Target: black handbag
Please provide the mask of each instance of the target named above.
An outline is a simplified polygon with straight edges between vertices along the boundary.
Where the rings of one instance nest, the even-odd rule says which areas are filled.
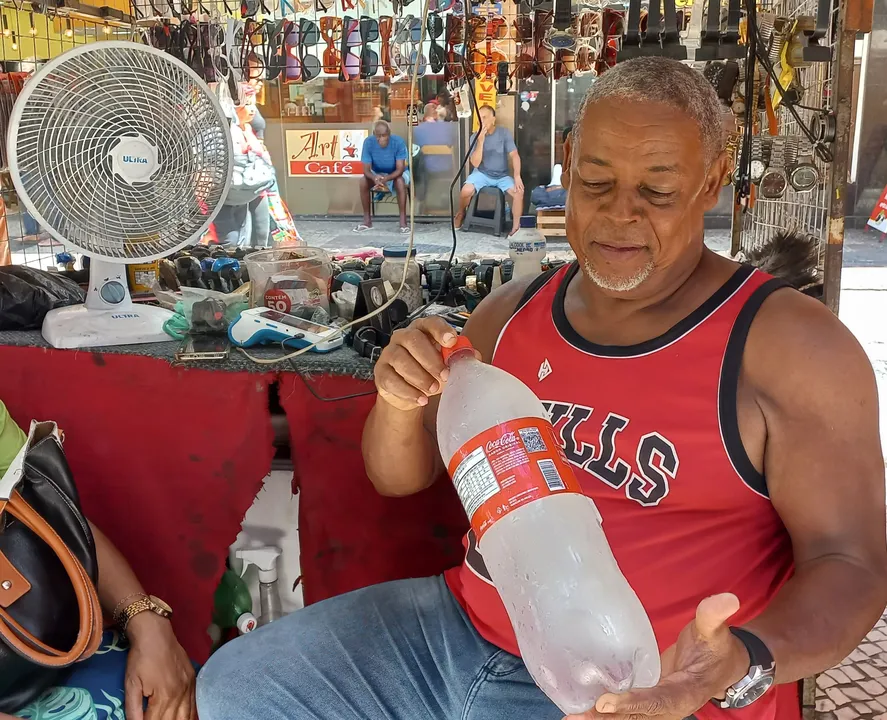
[[[26,443],[0,481],[0,712],[11,713],[18,711],[59,680],[65,668],[92,655],[98,648],[102,634],[102,614],[96,591],[97,565],[93,536],[81,509],[75,485],[62,448],[60,434],[54,422],[33,422]]]

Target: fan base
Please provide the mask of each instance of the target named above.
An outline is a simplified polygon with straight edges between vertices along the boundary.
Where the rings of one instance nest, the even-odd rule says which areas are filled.
[[[82,304],[52,310],[47,313],[42,328],[42,336],[54,348],[64,349],[137,344],[171,341],[171,337],[163,331],[163,324],[173,316],[172,312],[162,308],[146,305],[132,305],[116,310],[104,310],[90,309]]]

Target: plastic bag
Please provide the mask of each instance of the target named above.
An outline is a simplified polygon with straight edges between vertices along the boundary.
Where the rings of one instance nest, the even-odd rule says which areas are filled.
[[[17,330],[40,329],[47,311],[57,308],[85,302],[85,294],[75,282],[58,274],[23,266],[0,267],[0,330]]]

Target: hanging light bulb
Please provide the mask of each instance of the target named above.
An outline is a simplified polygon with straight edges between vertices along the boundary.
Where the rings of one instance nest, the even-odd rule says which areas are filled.
[[[29,29],[29,33],[32,37],[37,35],[37,29],[35,25],[35,21],[34,12],[29,12],[29,20],[30,24]]]
[[[11,49],[15,51],[16,50],[18,50],[19,45],[18,47],[17,37],[16,35],[13,31],[10,35],[11,39]]]
[[[2,15],[2,35],[5,37],[9,37],[11,33],[8,23],[8,18],[4,12]]]
[[[74,34],[73,28],[72,27],[72,23],[70,18],[66,19],[66,24],[65,37],[72,38]]]
[[[111,26],[106,23],[103,27],[102,32],[106,35],[110,35],[112,31],[112,30]]]

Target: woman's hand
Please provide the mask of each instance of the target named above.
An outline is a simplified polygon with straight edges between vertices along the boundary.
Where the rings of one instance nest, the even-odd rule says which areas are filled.
[[[137,614],[129,623],[127,631],[131,646],[127,663],[125,685],[125,704],[126,720],[196,720],[195,689],[195,672],[186,652],[177,641],[169,621],[149,611]],[[147,699],[147,710],[143,711],[144,699]]]

